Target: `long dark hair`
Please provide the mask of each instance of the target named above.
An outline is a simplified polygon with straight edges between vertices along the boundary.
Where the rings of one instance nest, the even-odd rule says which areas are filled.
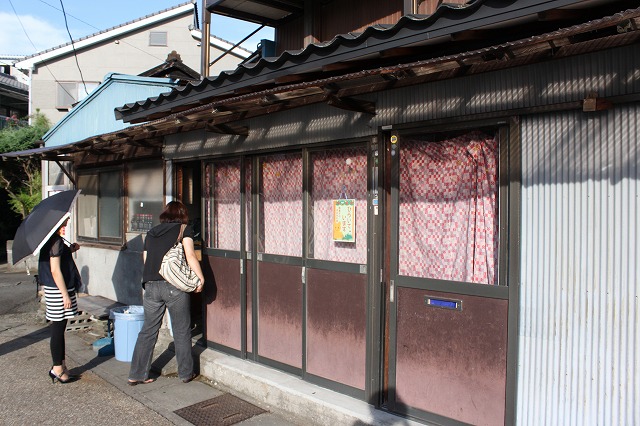
[[[177,223],[188,224],[188,214],[186,206],[182,203],[178,201],[172,201],[167,204],[162,212],[159,217],[161,223]]]

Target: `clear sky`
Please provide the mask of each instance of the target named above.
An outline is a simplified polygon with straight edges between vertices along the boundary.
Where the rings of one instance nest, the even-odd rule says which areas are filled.
[[[62,4],[66,13],[69,30],[74,40],[177,5],[183,4],[189,0],[106,0],[102,1],[90,0],[0,0],[0,55],[30,55],[66,43],[70,41],[65,25]],[[259,26],[257,25],[222,17],[217,15],[211,15],[211,34],[233,43],[237,43]],[[241,46],[253,52],[261,39],[273,39],[273,29],[266,27]],[[201,14],[202,0],[197,0],[199,14]]]

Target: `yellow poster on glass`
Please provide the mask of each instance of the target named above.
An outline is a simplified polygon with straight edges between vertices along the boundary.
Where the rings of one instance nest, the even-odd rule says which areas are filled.
[[[337,199],[339,200],[333,200],[333,239],[334,241],[355,243],[355,199]]]

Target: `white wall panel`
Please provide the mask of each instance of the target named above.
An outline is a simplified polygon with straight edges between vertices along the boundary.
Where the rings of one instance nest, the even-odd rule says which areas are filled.
[[[530,117],[522,120],[522,151],[523,183],[522,188],[521,293],[520,336],[517,416],[519,424],[606,425],[640,425],[640,310],[639,306],[640,254],[638,250],[640,193],[638,125],[640,105],[621,105],[614,110],[596,113],[577,112]]]

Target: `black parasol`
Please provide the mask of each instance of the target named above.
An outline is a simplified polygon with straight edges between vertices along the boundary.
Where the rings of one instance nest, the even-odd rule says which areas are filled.
[[[66,219],[70,217],[70,211],[81,190],[70,190],[57,193],[41,201],[22,222],[16,232],[13,243],[13,265],[30,255],[36,255],[42,247],[59,227],[63,224]]]

